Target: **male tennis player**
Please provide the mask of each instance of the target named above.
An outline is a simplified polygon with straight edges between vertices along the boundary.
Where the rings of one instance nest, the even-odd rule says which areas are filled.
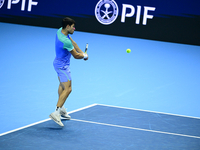
[[[75,29],[75,21],[72,19],[67,17],[62,20],[62,27],[57,31],[55,45],[56,56],[53,63],[55,70],[57,73],[59,81],[60,82],[58,90],[59,98],[57,104],[57,106],[55,112],[51,113],[49,117],[61,126],[64,126],[62,122],[61,121],[61,117],[68,120],[71,118],[67,113],[66,109],[64,108],[64,104],[67,98],[71,92],[72,91],[71,84],[70,62],[71,55],[76,59],[82,59],[86,60],[88,59],[88,55],[82,51],[69,35],[69,34],[73,34]]]

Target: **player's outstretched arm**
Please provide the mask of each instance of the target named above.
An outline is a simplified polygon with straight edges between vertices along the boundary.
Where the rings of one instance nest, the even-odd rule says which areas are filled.
[[[79,47],[75,41],[70,37],[70,38],[75,49],[78,53],[83,53],[83,52]]]
[[[75,49],[75,48],[71,51],[70,52],[73,56],[75,59],[82,59],[87,60],[88,59],[88,55],[87,54],[82,52],[82,53],[77,52]]]

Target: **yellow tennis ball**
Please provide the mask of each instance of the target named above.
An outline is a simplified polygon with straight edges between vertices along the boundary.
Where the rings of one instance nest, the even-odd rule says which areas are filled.
[[[132,51],[129,49],[127,49],[126,52],[129,53]]]

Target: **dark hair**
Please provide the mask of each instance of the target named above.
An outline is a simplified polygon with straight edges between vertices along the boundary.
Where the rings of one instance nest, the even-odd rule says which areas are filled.
[[[72,26],[70,25],[75,24],[75,21],[72,19],[68,17],[67,17],[63,19],[62,22],[62,28],[65,29],[67,25]]]

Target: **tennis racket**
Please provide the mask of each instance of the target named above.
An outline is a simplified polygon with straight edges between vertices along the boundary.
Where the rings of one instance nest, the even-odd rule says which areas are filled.
[[[88,43],[86,44],[85,53],[87,53],[88,45]]]
[[[86,44],[85,53],[87,54],[88,47],[88,43]],[[86,60],[88,59],[83,59]]]

